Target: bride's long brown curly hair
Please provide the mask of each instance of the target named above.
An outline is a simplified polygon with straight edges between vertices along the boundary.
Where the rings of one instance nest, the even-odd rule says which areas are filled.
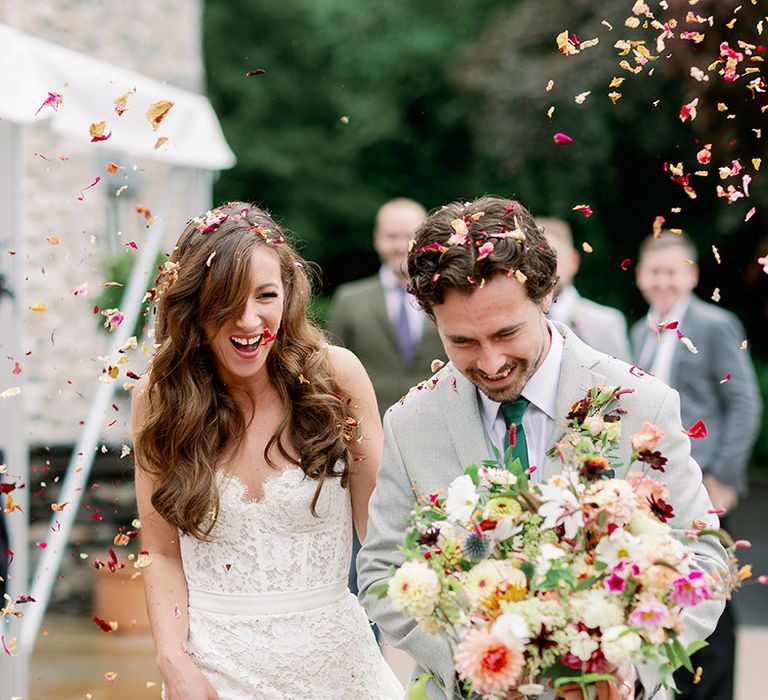
[[[157,286],[162,291],[157,306],[156,341],[159,346],[151,364],[148,387],[148,416],[135,441],[138,462],[157,482],[151,503],[161,516],[184,533],[206,540],[220,508],[214,472],[224,450],[236,450],[242,444],[248,421],[217,374],[212,354],[206,342],[205,327],[220,328],[225,322],[242,314],[250,293],[251,252],[256,246],[269,245],[279,258],[284,295],[282,322],[267,359],[266,369],[281,398],[286,413],[265,448],[265,459],[274,466],[268,455],[274,446],[287,461],[294,462],[282,440],[288,434],[300,456],[299,467],[318,484],[311,505],[313,513],[325,478],[335,477],[346,487],[352,458],[349,451],[350,427],[356,425],[345,400],[340,397],[325,348],[323,333],[307,318],[311,289],[307,265],[287,241],[282,230],[266,213],[253,205],[234,201],[188,223]]]

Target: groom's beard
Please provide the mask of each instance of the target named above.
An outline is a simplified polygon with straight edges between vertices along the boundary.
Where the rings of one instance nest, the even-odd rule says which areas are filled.
[[[478,368],[467,368],[466,375],[476,387],[492,400],[497,402],[512,401],[519,399],[525,385],[541,364],[544,352],[543,344],[535,361],[533,364],[521,359],[516,364],[506,363],[494,375],[489,375]],[[504,377],[503,381],[499,381],[496,387],[483,380],[497,378]]]

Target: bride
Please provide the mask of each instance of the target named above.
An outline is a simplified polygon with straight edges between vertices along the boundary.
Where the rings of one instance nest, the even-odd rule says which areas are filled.
[[[152,565],[143,570],[148,609],[167,700],[250,700],[254,698],[401,698],[404,692],[380,654],[364,612],[347,587],[353,520],[361,541],[365,535],[367,508],[382,450],[382,432],[371,382],[354,354],[328,345],[306,316],[311,289],[306,268],[275,222],[253,204],[230,203],[188,223],[158,281],[157,351],[149,372],[134,387],[133,426],[137,460],[136,491],[145,549]]]

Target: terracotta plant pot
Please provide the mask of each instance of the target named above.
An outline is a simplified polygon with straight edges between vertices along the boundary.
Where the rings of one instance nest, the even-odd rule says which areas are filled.
[[[95,615],[104,620],[118,623],[117,634],[147,633],[150,628],[146,609],[143,582],[140,570],[135,569],[129,564],[126,568],[117,570],[113,572],[106,567],[95,571]]]

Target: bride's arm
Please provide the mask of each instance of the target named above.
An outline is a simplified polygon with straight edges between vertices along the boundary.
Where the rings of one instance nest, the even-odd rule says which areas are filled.
[[[201,700],[216,700],[219,696],[186,653],[185,646],[188,635],[188,591],[182,564],[178,532],[156,512],[150,501],[155,488],[153,479],[142,466],[137,455],[136,459],[135,482],[136,498],[141,527],[141,547],[149,553],[151,565],[142,570],[147,609],[156,649],[156,662],[166,684],[166,700],[197,698]],[[132,410],[132,429],[134,440],[146,417],[147,399],[145,393],[147,381],[146,375],[134,387]]]
[[[362,364],[352,352],[339,347],[329,346],[328,351],[335,378],[342,395],[350,399],[352,412],[359,425],[358,439],[349,446],[354,459],[350,472],[350,488],[354,521],[359,540],[363,542],[365,538],[368,516],[368,503],[376,482],[376,474],[381,461],[383,445],[383,432],[374,390],[370,380]]]

